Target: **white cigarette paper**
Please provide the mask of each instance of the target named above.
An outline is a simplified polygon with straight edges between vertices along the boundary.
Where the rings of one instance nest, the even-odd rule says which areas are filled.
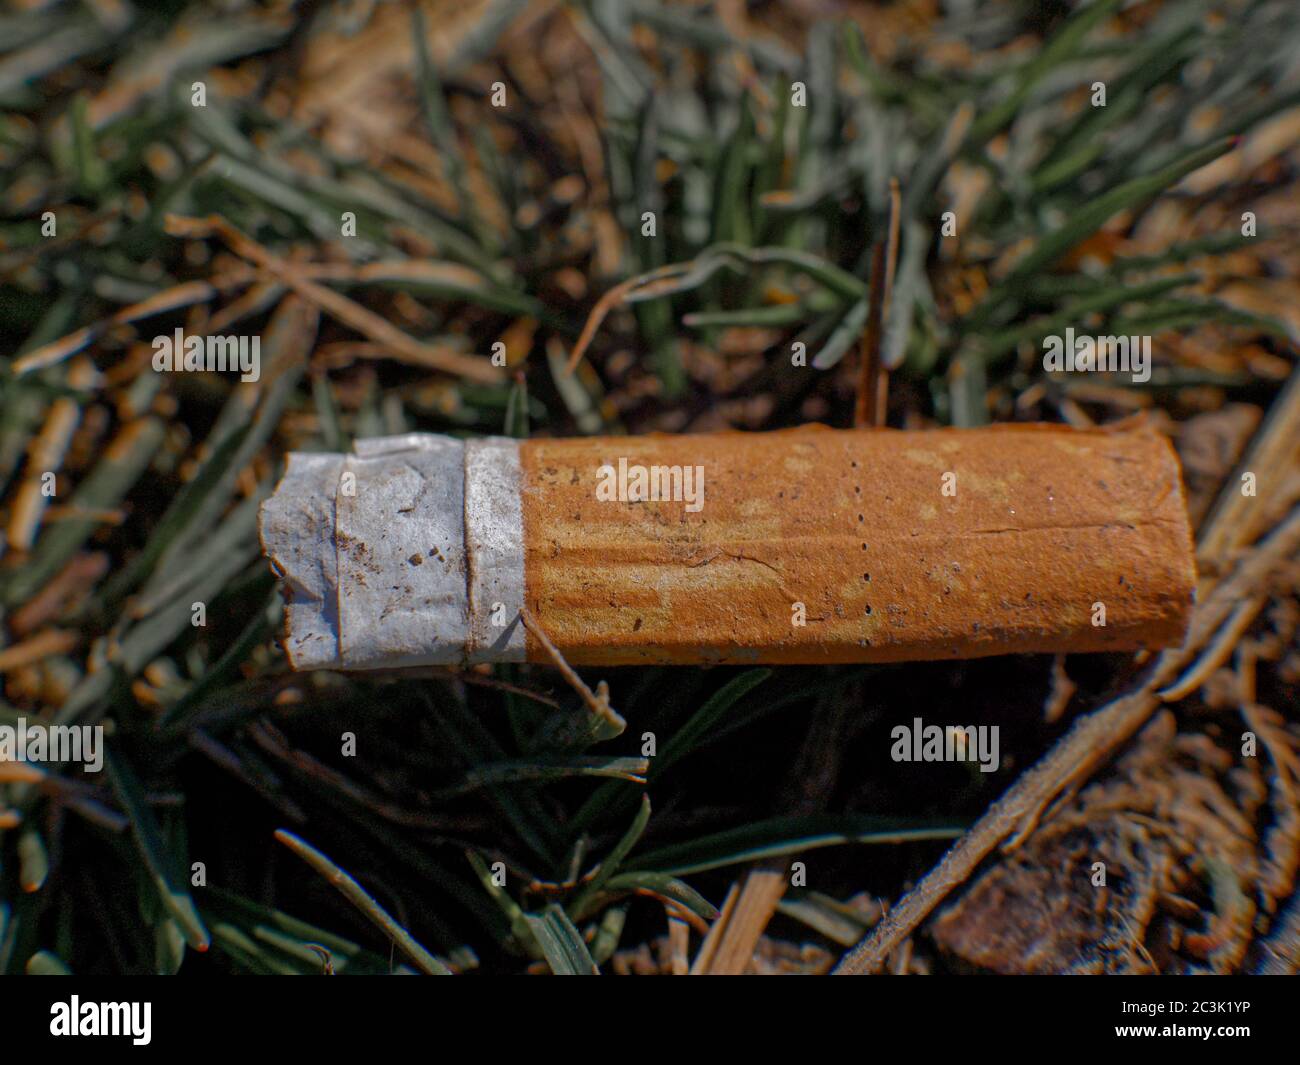
[[[505,437],[468,440],[416,433],[357,441],[353,455],[290,453],[285,476],[260,513],[262,544],[284,581],[287,605],[286,651],[294,669],[332,668],[361,669],[524,661],[523,627],[517,621],[525,590],[518,445]]]

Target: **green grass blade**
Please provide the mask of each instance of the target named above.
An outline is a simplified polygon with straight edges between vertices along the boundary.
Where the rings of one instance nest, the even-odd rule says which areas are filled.
[[[167,852],[160,829],[144,793],[133,772],[125,761],[106,751],[105,759],[113,789],[130,822],[137,845],[164,909],[175,919],[190,947],[201,952],[209,949],[210,937],[171,855]]]
[[[630,827],[596,869],[587,883],[571,902],[567,910],[576,921],[587,914],[587,906],[600,890],[603,884],[614,875],[641,837],[650,818],[651,804],[648,795],[643,795],[640,807]]]
[[[364,915],[385,933],[422,972],[429,975],[451,975],[451,971],[422,946],[353,878],[321,852],[291,832],[282,829],[275,832],[275,838],[284,844],[322,876]]]
[[[1160,171],[1125,182],[1106,193],[1080,206],[1063,225],[1042,237],[997,287],[998,294],[1015,289],[1051,265],[1069,250],[1095,232],[1115,214],[1153,199],[1187,175],[1211,162],[1231,149],[1234,143],[1233,138],[1226,138],[1189,153]]]
[[[680,905],[704,920],[711,921],[719,917],[717,908],[686,883],[668,874],[642,870],[634,870],[612,877],[603,888],[607,894],[616,897],[625,892],[650,893]]]
[[[550,904],[541,915],[526,914],[525,917],[552,971],[557,975],[599,975],[600,971],[579,932],[565,913],[558,905]]]
[[[827,814],[776,818],[727,830],[694,840],[668,846],[642,854],[633,863],[638,870],[649,870],[680,876],[824,847],[851,844],[881,844],[953,839],[961,835],[966,826],[945,822],[921,821],[854,814]]]
[[[968,147],[980,146],[1014,119],[1021,110],[1034,89],[1045,76],[1079,49],[1087,35],[1120,7],[1122,0],[1099,0],[1079,10],[1049,41],[1042,46],[1017,74],[1014,86],[1005,98],[987,110],[973,123],[967,138]]]

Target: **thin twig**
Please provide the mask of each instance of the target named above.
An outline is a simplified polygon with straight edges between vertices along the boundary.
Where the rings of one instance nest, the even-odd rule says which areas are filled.
[[[879,427],[885,423],[887,402],[887,368],[882,364],[882,345],[898,252],[900,217],[900,188],[897,178],[890,178],[887,237],[876,242],[873,252],[869,289],[868,317],[862,334],[860,371],[854,422],[856,428]]]
[[[593,692],[571,667],[526,607],[520,607],[520,618],[528,631],[534,636],[547,652],[556,667],[570,684],[579,694],[592,713],[620,732],[625,728],[625,721],[610,706],[608,685],[604,680],[598,682],[597,690]]]
[[[1232,617],[1219,632],[1210,646],[1188,669],[1183,675],[1167,688],[1158,693],[1163,702],[1174,702],[1182,700],[1202,686],[1211,674],[1219,668],[1231,655],[1241,638],[1267,603],[1269,595],[1262,593],[1239,604]]]

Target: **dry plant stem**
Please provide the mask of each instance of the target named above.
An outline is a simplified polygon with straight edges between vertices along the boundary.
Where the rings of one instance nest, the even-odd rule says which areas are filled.
[[[625,722],[612,708],[609,701],[609,690],[606,681],[599,681],[597,691],[593,692],[570,666],[526,607],[520,609],[520,619],[528,631],[541,645],[550,657],[554,665],[577,692],[594,715],[619,732],[623,729]]]
[[[237,253],[257,265],[307,300],[345,324],[388,348],[404,361],[487,383],[499,383],[505,374],[487,360],[419,342],[378,315],[347,297],[309,279],[298,266],[277,257],[218,216],[199,219],[169,216],[166,229],[170,234],[198,239],[217,234]]]
[[[181,309],[213,298],[218,295],[246,286],[253,278],[253,272],[245,267],[202,281],[187,282],[123,308],[110,316],[38,348],[15,360],[11,370],[17,378],[56,364],[70,357],[105,335],[115,326],[131,324],[141,319]]]
[[[1162,701],[1169,702],[1179,701],[1198,689],[1216,669],[1228,660],[1239,641],[1268,601],[1267,594],[1261,594],[1238,605],[1231,619],[1223,626],[1206,652],[1174,684],[1158,693]]]
[[[8,546],[22,552],[30,550],[49,502],[49,496],[43,489],[43,480],[47,473],[59,470],[66,452],[81,418],[81,408],[74,400],[62,396],[52,404],[45,422],[30,448],[26,476],[17,492],[8,529]]]
[[[64,629],[48,628],[23,641],[0,650],[0,675],[41,661],[54,655],[65,654],[77,645],[78,639],[75,633]]]
[[[1065,711],[1077,687],[1065,670],[1065,655],[1059,654],[1054,656],[1050,680],[1049,694],[1044,706],[1044,722],[1055,723]]]
[[[867,939],[843,958],[836,974],[862,974],[876,971],[895,947],[1002,842],[1010,837],[1025,838],[1043,811],[1063,791],[1076,784],[1136,732],[1162,702],[1156,691],[1174,678],[1187,660],[1212,637],[1233,613],[1241,601],[1260,588],[1278,566],[1286,564],[1300,548],[1300,513],[1297,509],[1197,610],[1184,648],[1163,652],[1138,689],[1081,719],[1042,761],[1016,782],[1007,792],[873,931]]]
[[[481,676],[470,671],[450,670],[438,671],[434,676],[451,676],[463,683],[509,693],[537,702],[554,710],[562,709],[559,701],[538,691],[519,685],[508,683],[493,677]],[[414,676],[415,670],[406,670],[402,672],[406,677]]]
[[[1208,516],[1205,525],[1206,531],[1198,543],[1198,561],[1207,577],[1213,576],[1208,563],[1226,558],[1234,544],[1249,543],[1258,531],[1259,497],[1246,496],[1240,491],[1241,475],[1249,471],[1256,475],[1259,484],[1275,495],[1284,487],[1294,492],[1294,484],[1285,480],[1300,458],[1300,372],[1293,372],[1287,384],[1258,430],[1247,455],[1226,482],[1226,487]]]
[[[749,969],[758,943],[788,885],[787,862],[778,859],[748,870],[741,882],[732,908],[721,916],[710,931],[709,939],[716,940],[707,951],[703,948],[691,975],[742,975]]]
[[[702,975],[709,971],[736,906],[740,893],[740,886],[738,882],[731,885],[718,916],[706,937],[690,971],[690,975]]]
[[[673,278],[685,272],[693,263],[668,264],[644,276],[634,277],[615,286],[601,296],[592,310],[568,359],[565,369],[566,375],[571,375],[576,369],[604,319],[614,308],[620,304],[628,293],[638,289],[651,290],[657,282]]]
[[[889,323],[889,315],[892,308],[892,293],[899,253],[901,217],[901,190],[898,178],[891,178],[889,188],[890,199],[888,241],[885,281],[881,320],[881,344]],[[887,422],[888,384],[890,368],[883,363],[883,351],[879,355],[880,361],[877,377],[877,391],[873,424],[882,428]]]
[[[882,371],[880,353],[882,341],[883,301],[886,248],[882,240],[873,247],[868,314],[861,341],[860,374],[857,388],[854,421],[855,428],[869,428],[878,425],[875,419]]]
[[[877,242],[874,248],[869,285],[869,311],[861,342],[861,360],[854,425],[858,428],[879,427],[884,424],[887,401],[887,371],[882,362],[881,351],[897,257],[900,219],[900,190],[897,178],[890,180],[890,196],[886,238]]]
[[[669,943],[670,971],[672,975],[687,975],[689,971],[689,958],[688,954],[689,944],[690,925],[683,920],[670,914],[667,919],[669,932],[668,937]]]
[[[244,262],[235,267],[203,281],[186,282],[128,306],[101,320],[33,350],[14,361],[14,376],[22,376],[58,364],[100,339],[115,327],[132,324],[147,318],[193,306],[247,287],[249,291],[215,314],[207,325],[207,331],[216,333],[236,321],[269,305],[285,286],[278,280],[257,280],[258,273]],[[381,281],[396,277],[430,275],[455,278],[465,282],[476,276],[472,271],[447,264],[392,262],[381,261],[354,267],[328,263],[295,263],[288,267],[308,282],[347,280],[356,282]]]

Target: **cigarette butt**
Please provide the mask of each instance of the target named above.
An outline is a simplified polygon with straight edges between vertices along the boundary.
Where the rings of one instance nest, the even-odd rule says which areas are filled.
[[[284,478],[260,515],[263,546],[287,588],[287,653],[294,668],[359,669],[547,660],[546,652],[518,620],[523,606],[573,664],[849,663],[1156,648],[1179,644],[1188,624],[1195,581],[1192,545],[1177,460],[1167,440],[1148,427],[1079,430],[1052,425],[932,431],[796,429],[765,433],[514,441],[417,434],[358,441],[353,454],[291,454]]]

